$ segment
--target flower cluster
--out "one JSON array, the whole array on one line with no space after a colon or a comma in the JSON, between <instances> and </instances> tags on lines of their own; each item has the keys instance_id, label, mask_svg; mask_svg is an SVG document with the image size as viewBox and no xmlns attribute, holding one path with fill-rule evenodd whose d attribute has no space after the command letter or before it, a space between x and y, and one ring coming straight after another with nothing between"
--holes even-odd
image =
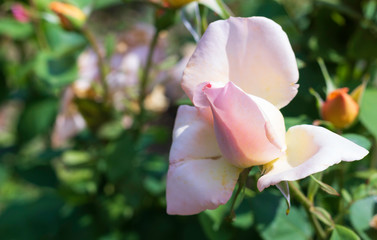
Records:
<instances>
[{"instance_id":1,"label":"flower cluster","mask_svg":"<svg viewBox=\"0 0 377 240\"><path fill-rule=\"evenodd\" d=\"M116 44L114 52L109 58L110 68L105 77L108 88L109 99L116 111L125 112L125 106L134 106L138 97L139 73L145 66L149 49L148 43L151 41L155 30L152 26L144 24L137 24L129 31L119 35ZM100 84L100 73L98 67L98 57L92 49L87 49L78 57L78 78L65 90L62 98L60 111L57 117L52 135L52 145L55 147L61 147L70 138L74 136L86 127L86 123L75 102L75 99L84 99L97 100L101 97L95 87ZM145 101L145 107L149 110L157 112L165 110L168 104L168 100L165 95L165 90L162 86L162 82L168 79L168 73L155 69L152 73L155 80L147 86L148 95ZM153 63L155 65L161 64L165 58L166 37L159 37L158 44L154 52ZM123 124L124 128L129 128L132 123L132 119L125 114ZM175 80L166 85L174 88ZM102 46L100 51L104 52Z\"/></svg>"}]
</instances>

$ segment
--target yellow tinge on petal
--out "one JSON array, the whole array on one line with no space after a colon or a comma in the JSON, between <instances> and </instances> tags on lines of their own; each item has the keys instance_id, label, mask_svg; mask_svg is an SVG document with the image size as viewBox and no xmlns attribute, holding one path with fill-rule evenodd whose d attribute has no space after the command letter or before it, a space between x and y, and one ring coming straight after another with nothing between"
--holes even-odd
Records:
<instances>
[{"instance_id":1,"label":"yellow tinge on petal","mask_svg":"<svg viewBox=\"0 0 377 240\"><path fill-rule=\"evenodd\" d=\"M170 7L177 8L183 7L183 6L195 1L199 1L197 0L164 0Z\"/></svg>"},{"instance_id":2,"label":"yellow tinge on petal","mask_svg":"<svg viewBox=\"0 0 377 240\"><path fill-rule=\"evenodd\" d=\"M327 98L322 107L321 112L323 119L330 122L337 128L342 129L350 126L356 119L358 115L359 111L359 106L357 102L348 94L348 88L342 88L334 91L329 94Z\"/></svg>"},{"instance_id":3,"label":"yellow tinge on petal","mask_svg":"<svg viewBox=\"0 0 377 240\"><path fill-rule=\"evenodd\" d=\"M86 15L78 8L77 7L70 4L59 2L53 1L55 2L51 2L49 6L51 10L57 14L60 19L61 24L64 29L68 30L72 30L76 29L81 28L83 24L84 24L86 19Z\"/></svg>"}]
</instances>

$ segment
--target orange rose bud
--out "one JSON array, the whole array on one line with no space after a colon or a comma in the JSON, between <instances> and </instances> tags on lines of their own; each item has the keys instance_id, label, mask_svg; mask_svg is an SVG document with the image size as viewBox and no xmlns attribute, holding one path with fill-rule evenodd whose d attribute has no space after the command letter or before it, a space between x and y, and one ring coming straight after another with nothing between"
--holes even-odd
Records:
<instances>
[{"instance_id":1,"label":"orange rose bud","mask_svg":"<svg viewBox=\"0 0 377 240\"><path fill-rule=\"evenodd\" d=\"M323 103L321 111L322 117L323 119L332 123L336 128L341 129L349 127L353 123L357 117L359 112L359 106L357 102L348 94L349 88L342 88L332 91L327 97L326 101Z\"/></svg>"},{"instance_id":2,"label":"orange rose bud","mask_svg":"<svg viewBox=\"0 0 377 240\"><path fill-rule=\"evenodd\" d=\"M49 6L51 10L57 14L60 20L60 22L63 28L67 30L74 30L81 29L86 20L86 16L80 9L75 6L66 3L58 2L54 2L51 2Z\"/></svg>"}]
</instances>

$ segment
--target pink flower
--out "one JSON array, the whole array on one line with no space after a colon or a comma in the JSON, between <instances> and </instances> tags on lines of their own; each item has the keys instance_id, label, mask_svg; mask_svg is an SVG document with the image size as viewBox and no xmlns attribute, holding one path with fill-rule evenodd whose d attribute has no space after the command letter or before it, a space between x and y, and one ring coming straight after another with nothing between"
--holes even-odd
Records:
<instances>
[{"instance_id":1,"label":"pink flower","mask_svg":"<svg viewBox=\"0 0 377 240\"><path fill-rule=\"evenodd\" d=\"M51 138L52 146L55 148L59 148L63 146L68 140L84 129L85 129L86 125L85 121L83 117L78 110L74 102L74 90L70 87L64 91L59 114L57 116L54 126Z\"/></svg>"},{"instance_id":2,"label":"pink flower","mask_svg":"<svg viewBox=\"0 0 377 240\"><path fill-rule=\"evenodd\" d=\"M29 14L22 4L17 3L12 5L11 10L14 17L17 21L24 23L26 23L30 21L30 17Z\"/></svg>"},{"instance_id":3,"label":"pink flower","mask_svg":"<svg viewBox=\"0 0 377 240\"><path fill-rule=\"evenodd\" d=\"M167 182L167 214L192 215L208 209L214 209L228 201L231 196L240 173L245 168L260 165L265 169L265 173L258 181L258 188L261 192L265 188L283 181L291 181L301 179L342 161L350 161L362 159L368 151L352 142L321 127L306 125L294 126L285 132L284 119L279 110L290 102L297 92L298 71L294 54L286 35L279 25L271 20L262 17L232 18L211 24L200 41L184 72L182 87L196 107L181 106L178 111L173 133L173 141L170 153L170 163Z\"/></svg>"}]
</instances>

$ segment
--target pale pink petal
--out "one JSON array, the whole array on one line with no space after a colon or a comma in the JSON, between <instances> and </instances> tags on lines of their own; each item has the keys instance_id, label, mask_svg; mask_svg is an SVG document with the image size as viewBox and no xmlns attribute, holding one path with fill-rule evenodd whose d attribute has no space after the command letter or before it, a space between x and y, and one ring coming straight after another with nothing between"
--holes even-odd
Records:
<instances>
[{"instance_id":1,"label":"pale pink petal","mask_svg":"<svg viewBox=\"0 0 377 240\"><path fill-rule=\"evenodd\" d=\"M231 17L230 19L217 21L211 24L199 42L197 47L184 72L182 86L188 96L192 99L197 85L203 82L220 82L224 84L231 80L233 82L245 92L265 99L279 108L283 107L289 103L297 93L298 70L294 54L288 39L285 33L278 24L264 17L238 18Z\"/></svg>"},{"instance_id":2,"label":"pale pink petal","mask_svg":"<svg viewBox=\"0 0 377 240\"><path fill-rule=\"evenodd\" d=\"M86 125L85 121L81 114L78 112L70 114L68 114L60 113L57 117L51 137L52 146L55 148L59 148L71 138L78 134L78 133L84 129L85 129Z\"/></svg>"},{"instance_id":3,"label":"pale pink petal","mask_svg":"<svg viewBox=\"0 0 377 240\"><path fill-rule=\"evenodd\" d=\"M167 191L166 195L167 203L167 213L173 215L173 214L184 215L190 215L199 213L207 209L216 209L219 205L227 203L231 196L241 170L233 166L222 158L217 159L200 159L186 160L169 166L167 185Z\"/></svg>"},{"instance_id":4,"label":"pale pink petal","mask_svg":"<svg viewBox=\"0 0 377 240\"><path fill-rule=\"evenodd\" d=\"M207 120L201 112L194 107L186 106L180 106L178 110L173 131L173 140L169 156L170 163L173 163L187 159L199 159L207 157L209 158L218 157L222 155L217 143L214 131L213 122Z\"/></svg>"},{"instance_id":5,"label":"pale pink petal","mask_svg":"<svg viewBox=\"0 0 377 240\"><path fill-rule=\"evenodd\" d=\"M215 135L212 123L206 120L195 107L181 106L178 111L177 117L173 134L173 142L170 154L170 164L168 172L166 195L167 203L167 213L172 214L187 215L196 214L207 209L215 209L221 204L225 204L231 196L239 174L242 169L237 168L228 163L222 156L216 141Z\"/></svg>"},{"instance_id":6,"label":"pale pink petal","mask_svg":"<svg viewBox=\"0 0 377 240\"><path fill-rule=\"evenodd\" d=\"M258 181L258 188L260 192L271 185L274 185L282 181L292 181L301 179L315 173L320 172L341 161L353 161L362 159L368 154L367 150L352 142L322 127L307 125L299 125L290 128L286 134L287 150L285 155L267 165L267 173L262 176Z\"/></svg>"},{"instance_id":7,"label":"pale pink petal","mask_svg":"<svg viewBox=\"0 0 377 240\"><path fill-rule=\"evenodd\" d=\"M203 93L207 98L213 114L216 137L217 141L224 156L228 159L236 166L243 168L264 164L272 160L281 156L285 150L285 130L283 117L278 109L270 103L260 98L247 94L231 82L222 87L218 88L214 87L209 83L203 89ZM204 106L204 101L202 100Z\"/></svg>"},{"instance_id":8,"label":"pale pink petal","mask_svg":"<svg viewBox=\"0 0 377 240\"><path fill-rule=\"evenodd\" d=\"M52 133L51 138L52 146L55 148L62 147L69 139L73 137L85 128L86 124L84 119L73 103L74 99L74 92L72 87L68 87L64 92L60 108L60 112L57 116Z\"/></svg>"}]
</instances>

